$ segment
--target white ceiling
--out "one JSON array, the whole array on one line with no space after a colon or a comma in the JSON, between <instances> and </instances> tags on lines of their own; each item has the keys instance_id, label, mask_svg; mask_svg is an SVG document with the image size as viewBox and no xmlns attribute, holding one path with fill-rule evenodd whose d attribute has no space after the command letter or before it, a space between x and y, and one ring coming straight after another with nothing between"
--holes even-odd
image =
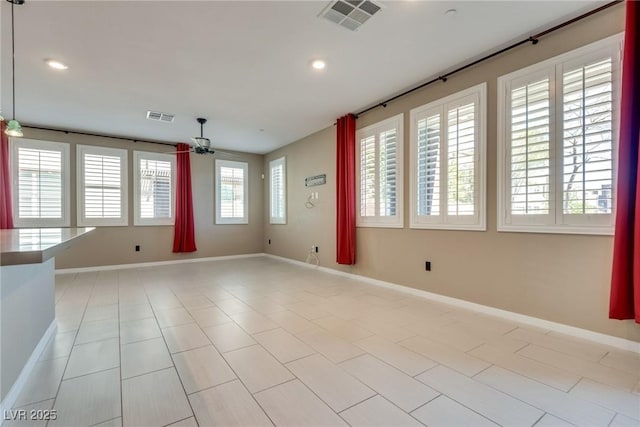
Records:
<instances>
[{"instance_id":1,"label":"white ceiling","mask_svg":"<svg viewBox=\"0 0 640 427\"><path fill-rule=\"evenodd\" d=\"M384 8L355 33L317 17L329 1L125 1L28 1L16 9L16 88L18 120L35 125L173 142L186 141L199 132L195 117L207 117L206 134L218 148L265 153L330 125L338 116L367 107L453 66L552 23L560 22L597 6L601 1L382 1ZM2 112L10 117L9 4L2 0ZM148 121L144 116L148 109L177 115L173 124ZM44 58L55 58L71 67L62 73L46 67ZM322 73L312 70L309 63L317 57L326 60L328 66ZM459 12L451 18L443 13L453 7Z\"/></svg>"}]
</instances>

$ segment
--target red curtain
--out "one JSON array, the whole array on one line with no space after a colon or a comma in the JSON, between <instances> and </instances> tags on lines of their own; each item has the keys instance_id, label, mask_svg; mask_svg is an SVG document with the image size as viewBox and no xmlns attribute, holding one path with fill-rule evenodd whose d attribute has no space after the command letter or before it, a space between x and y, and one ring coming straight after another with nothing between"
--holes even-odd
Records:
<instances>
[{"instance_id":1,"label":"red curtain","mask_svg":"<svg viewBox=\"0 0 640 427\"><path fill-rule=\"evenodd\" d=\"M0 121L0 206L0 229L14 229L12 213L11 180L9 169L9 144L7 135L4 133L6 125L5 121Z\"/></svg>"},{"instance_id":2,"label":"red curtain","mask_svg":"<svg viewBox=\"0 0 640 427\"><path fill-rule=\"evenodd\" d=\"M190 161L190 148L188 144L180 143L177 144L176 190L176 201L175 218L174 241L173 252L196 252L192 191Z\"/></svg>"},{"instance_id":3,"label":"red curtain","mask_svg":"<svg viewBox=\"0 0 640 427\"><path fill-rule=\"evenodd\" d=\"M626 22L623 61L618 176L617 189L616 226L615 230L609 317L615 319L633 319L640 324L640 174L639 165L640 121L640 1L626 1Z\"/></svg>"},{"instance_id":4,"label":"red curtain","mask_svg":"<svg viewBox=\"0 0 640 427\"><path fill-rule=\"evenodd\" d=\"M356 261L356 243L355 182L355 117L350 114L337 119L337 264L353 265Z\"/></svg>"}]
</instances>

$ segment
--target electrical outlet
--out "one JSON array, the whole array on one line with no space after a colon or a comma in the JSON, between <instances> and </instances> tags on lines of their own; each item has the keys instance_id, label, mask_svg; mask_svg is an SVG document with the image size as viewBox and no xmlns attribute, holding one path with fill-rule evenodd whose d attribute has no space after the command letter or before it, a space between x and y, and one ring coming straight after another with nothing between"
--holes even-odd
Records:
<instances>
[{"instance_id":1,"label":"electrical outlet","mask_svg":"<svg viewBox=\"0 0 640 427\"><path fill-rule=\"evenodd\" d=\"M135 247L135 251L138 252L140 252L141 248L140 249L140 245L136 245Z\"/></svg>"},{"instance_id":2,"label":"electrical outlet","mask_svg":"<svg viewBox=\"0 0 640 427\"><path fill-rule=\"evenodd\" d=\"M425 270L427 271L431 271L431 262L429 261L425 261Z\"/></svg>"}]
</instances>

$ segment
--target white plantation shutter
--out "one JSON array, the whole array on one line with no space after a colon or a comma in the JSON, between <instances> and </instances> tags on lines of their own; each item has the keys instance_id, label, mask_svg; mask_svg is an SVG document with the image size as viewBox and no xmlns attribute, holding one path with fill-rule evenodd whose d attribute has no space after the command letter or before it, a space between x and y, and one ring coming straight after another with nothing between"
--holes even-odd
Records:
<instances>
[{"instance_id":1,"label":"white plantation shutter","mask_svg":"<svg viewBox=\"0 0 640 427\"><path fill-rule=\"evenodd\" d=\"M563 211L564 215L585 214L612 214L613 166L613 91L612 58L610 57L563 73Z\"/></svg>"},{"instance_id":2,"label":"white plantation shutter","mask_svg":"<svg viewBox=\"0 0 640 427\"><path fill-rule=\"evenodd\" d=\"M19 179L19 218L51 218L58 219L62 218L62 153L58 151L38 150L23 148L18 148Z\"/></svg>"},{"instance_id":3,"label":"white plantation shutter","mask_svg":"<svg viewBox=\"0 0 640 427\"><path fill-rule=\"evenodd\" d=\"M78 145L78 224L83 226L90 225L127 225L128 219L126 206L127 182L127 150L119 149Z\"/></svg>"},{"instance_id":4,"label":"white plantation shutter","mask_svg":"<svg viewBox=\"0 0 640 427\"><path fill-rule=\"evenodd\" d=\"M546 76L542 78L537 77L526 83L511 89L510 100L510 141L509 153L511 166L509 183L510 191L511 215L515 216L524 215L541 215L548 216L550 212L552 170L551 165L551 131L550 78Z\"/></svg>"},{"instance_id":5,"label":"white plantation shutter","mask_svg":"<svg viewBox=\"0 0 640 427\"><path fill-rule=\"evenodd\" d=\"M499 133L498 154L503 160L499 165L499 184L502 190L499 194L499 230L595 234L611 234L613 230L613 219L616 142L617 134L620 52L621 36L617 35L600 41L520 71L499 78L499 118L504 129Z\"/></svg>"},{"instance_id":6,"label":"white plantation shutter","mask_svg":"<svg viewBox=\"0 0 640 427\"><path fill-rule=\"evenodd\" d=\"M360 216L365 217L376 217L376 139L374 134L360 140L360 191L361 195L360 212Z\"/></svg>"},{"instance_id":7,"label":"white plantation shutter","mask_svg":"<svg viewBox=\"0 0 640 427\"><path fill-rule=\"evenodd\" d=\"M135 177L134 192L135 215L134 220L134 225L172 225L174 221L174 181L175 159L174 155L168 154L134 151L134 173Z\"/></svg>"},{"instance_id":8,"label":"white plantation shutter","mask_svg":"<svg viewBox=\"0 0 640 427\"><path fill-rule=\"evenodd\" d=\"M429 228L485 230L485 150L486 84L482 84L411 110L411 228Z\"/></svg>"},{"instance_id":9,"label":"white plantation shutter","mask_svg":"<svg viewBox=\"0 0 640 427\"><path fill-rule=\"evenodd\" d=\"M240 162L220 160L216 160L216 223L221 224L244 224L248 223L247 205L248 199L248 164L245 162Z\"/></svg>"},{"instance_id":10,"label":"white plantation shutter","mask_svg":"<svg viewBox=\"0 0 640 427\"><path fill-rule=\"evenodd\" d=\"M476 138L475 115L475 102L451 108L447 112L447 152L448 156L447 167L448 186L447 191L447 197L448 215L475 215L475 178Z\"/></svg>"},{"instance_id":11,"label":"white plantation shutter","mask_svg":"<svg viewBox=\"0 0 640 427\"><path fill-rule=\"evenodd\" d=\"M379 216L392 216L396 215L397 201L397 171L398 167L397 150L397 133L396 129L390 129L379 134L379 191L380 196L379 201Z\"/></svg>"},{"instance_id":12,"label":"white plantation shutter","mask_svg":"<svg viewBox=\"0 0 640 427\"><path fill-rule=\"evenodd\" d=\"M424 118L418 120L417 127L418 136L417 145L417 194L412 196L417 198L417 215L422 216L440 215L440 188L441 184L440 169L440 158L441 154L440 139L440 125L441 115L438 113L431 115L427 114Z\"/></svg>"},{"instance_id":13,"label":"white plantation shutter","mask_svg":"<svg viewBox=\"0 0 640 427\"><path fill-rule=\"evenodd\" d=\"M12 139L12 159L14 178L15 221L16 226L68 226L68 144L55 143L22 139Z\"/></svg>"},{"instance_id":14,"label":"white plantation shutter","mask_svg":"<svg viewBox=\"0 0 640 427\"><path fill-rule=\"evenodd\" d=\"M284 157L283 157L270 162L270 224L286 224L286 162Z\"/></svg>"},{"instance_id":15,"label":"white plantation shutter","mask_svg":"<svg viewBox=\"0 0 640 427\"><path fill-rule=\"evenodd\" d=\"M84 173L84 216L86 219L93 218L120 218L122 215L121 179L120 158L116 156L110 156L86 154L83 159Z\"/></svg>"},{"instance_id":16,"label":"white plantation shutter","mask_svg":"<svg viewBox=\"0 0 640 427\"><path fill-rule=\"evenodd\" d=\"M358 201L359 207L357 221L357 226L392 227L402 227L402 114L379 123L362 129L357 132L357 180L359 184Z\"/></svg>"}]
</instances>

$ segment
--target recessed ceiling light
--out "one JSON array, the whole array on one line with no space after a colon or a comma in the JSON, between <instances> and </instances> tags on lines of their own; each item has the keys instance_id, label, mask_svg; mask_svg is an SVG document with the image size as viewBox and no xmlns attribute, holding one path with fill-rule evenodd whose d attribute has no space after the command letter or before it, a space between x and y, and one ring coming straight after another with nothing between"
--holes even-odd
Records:
<instances>
[{"instance_id":1,"label":"recessed ceiling light","mask_svg":"<svg viewBox=\"0 0 640 427\"><path fill-rule=\"evenodd\" d=\"M449 17L453 17L454 16L457 14L457 10L455 9L447 9L449 10L445 11L445 16Z\"/></svg>"},{"instance_id":2,"label":"recessed ceiling light","mask_svg":"<svg viewBox=\"0 0 640 427\"><path fill-rule=\"evenodd\" d=\"M48 59L50 60L45 60L45 61L49 67L50 67L57 70L64 70L68 69L68 66L63 63L59 61Z\"/></svg>"},{"instance_id":3,"label":"recessed ceiling light","mask_svg":"<svg viewBox=\"0 0 640 427\"><path fill-rule=\"evenodd\" d=\"M313 68L317 70L323 70L326 66L326 65L325 61L321 60L314 60L311 65L312 65Z\"/></svg>"}]
</instances>

